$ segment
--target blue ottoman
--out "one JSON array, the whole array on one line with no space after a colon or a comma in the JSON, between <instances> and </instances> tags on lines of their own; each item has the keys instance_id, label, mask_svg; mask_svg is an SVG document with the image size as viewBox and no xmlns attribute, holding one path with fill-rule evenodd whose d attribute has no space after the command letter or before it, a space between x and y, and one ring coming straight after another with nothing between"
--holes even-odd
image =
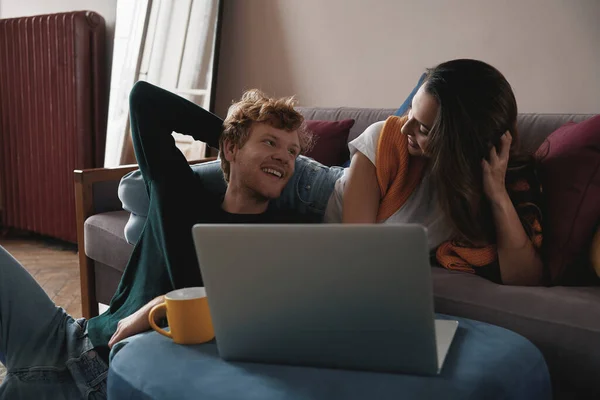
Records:
<instances>
[{"instance_id":1,"label":"blue ottoman","mask_svg":"<svg viewBox=\"0 0 600 400\"><path fill-rule=\"evenodd\" d=\"M525 338L505 329L477 321L451 317L459 321L459 326L441 374L435 377L289 366L223 361L219 356L215 342L192 346L176 345L169 339L154 332L143 334L113 349L108 378L108 399L208 399L258 399L262 400L279 399L486 399L552 399L551 387L547 366L539 350Z\"/></svg>"}]
</instances>

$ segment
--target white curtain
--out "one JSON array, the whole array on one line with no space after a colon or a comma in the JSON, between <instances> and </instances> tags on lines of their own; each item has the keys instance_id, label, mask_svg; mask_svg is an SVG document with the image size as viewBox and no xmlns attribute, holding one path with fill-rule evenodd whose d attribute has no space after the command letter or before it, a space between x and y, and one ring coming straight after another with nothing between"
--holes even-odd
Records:
<instances>
[{"instance_id":1,"label":"white curtain","mask_svg":"<svg viewBox=\"0 0 600 400\"><path fill-rule=\"evenodd\" d=\"M130 88L136 80L145 80L178 94L206 108L210 106L212 89L213 61L215 50L216 26L219 4L219 0L118 0L117 15L113 61L113 77L111 84L105 167L118 166L131 160L131 151L127 101ZM174 134L177 145L189 160L202 158L206 150L205 144L194 140L188 136Z\"/></svg>"}]
</instances>

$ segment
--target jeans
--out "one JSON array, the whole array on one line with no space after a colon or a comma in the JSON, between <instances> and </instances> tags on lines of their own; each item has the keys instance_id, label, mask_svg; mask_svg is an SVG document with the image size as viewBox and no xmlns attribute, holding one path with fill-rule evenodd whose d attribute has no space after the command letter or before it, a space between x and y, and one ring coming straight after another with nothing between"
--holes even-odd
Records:
<instances>
[{"instance_id":1,"label":"jeans","mask_svg":"<svg viewBox=\"0 0 600 400\"><path fill-rule=\"evenodd\" d=\"M339 167L328 167L308 157L299 156L296 161L294 174L282 192L281 196L275 200L275 204L280 208L285 209L292 209L300 213L322 219L335 186L336 181L342 176L345 168Z\"/></svg>"},{"instance_id":2,"label":"jeans","mask_svg":"<svg viewBox=\"0 0 600 400\"><path fill-rule=\"evenodd\" d=\"M7 369L7 375L0 387L0 400L27 399L46 399L50 400L71 399L106 399L106 378L108 371L108 366L96 352L87 336L86 323L84 319L75 320L61 308L56 306L33 278L5 249L0 246L0 359Z\"/></svg>"}]
</instances>

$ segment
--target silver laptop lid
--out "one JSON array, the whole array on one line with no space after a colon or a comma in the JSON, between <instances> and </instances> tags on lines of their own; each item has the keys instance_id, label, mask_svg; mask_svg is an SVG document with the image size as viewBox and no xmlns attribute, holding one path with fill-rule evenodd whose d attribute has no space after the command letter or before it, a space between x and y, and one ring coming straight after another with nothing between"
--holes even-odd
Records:
<instances>
[{"instance_id":1,"label":"silver laptop lid","mask_svg":"<svg viewBox=\"0 0 600 400\"><path fill-rule=\"evenodd\" d=\"M434 327L431 279L426 231L419 225L339 225L335 224L287 225L200 225L193 227L193 236L211 311L219 352L223 359L435 374L438 369Z\"/></svg>"}]
</instances>

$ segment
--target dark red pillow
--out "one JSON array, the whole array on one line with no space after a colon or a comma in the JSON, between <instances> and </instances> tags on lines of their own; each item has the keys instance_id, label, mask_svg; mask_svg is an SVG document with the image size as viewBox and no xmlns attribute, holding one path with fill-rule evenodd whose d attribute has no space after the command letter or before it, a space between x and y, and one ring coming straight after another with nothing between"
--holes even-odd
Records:
<instances>
[{"instance_id":1,"label":"dark red pillow","mask_svg":"<svg viewBox=\"0 0 600 400\"><path fill-rule=\"evenodd\" d=\"M349 159L348 138L350 130L355 123L355 119L347 119L338 121L310 120L306 121L309 130L313 133L315 141L313 148L304 154L327 166L341 166Z\"/></svg>"},{"instance_id":2,"label":"dark red pillow","mask_svg":"<svg viewBox=\"0 0 600 400\"><path fill-rule=\"evenodd\" d=\"M568 123L553 132L539 148L536 155L540 161L539 174L546 203L546 211L543 223L543 233L544 237L543 252L544 260L550 272L551 284L563 284L567 276L576 276L590 265L580 265L589 259L589 248L594 232L600 221L600 115L579 123Z\"/></svg>"}]
</instances>

